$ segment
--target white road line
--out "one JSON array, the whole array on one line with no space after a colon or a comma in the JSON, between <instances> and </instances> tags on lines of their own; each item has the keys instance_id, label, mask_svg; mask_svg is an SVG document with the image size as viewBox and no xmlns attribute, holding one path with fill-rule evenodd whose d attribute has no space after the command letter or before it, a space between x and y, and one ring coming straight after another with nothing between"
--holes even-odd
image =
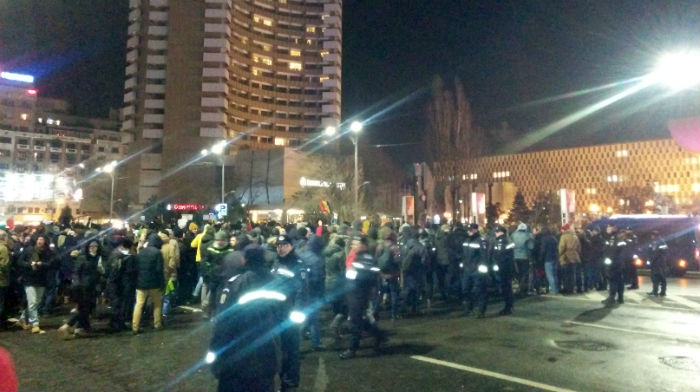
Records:
<instances>
[{"instance_id":1,"label":"white road line","mask_svg":"<svg viewBox=\"0 0 700 392\"><path fill-rule=\"evenodd\" d=\"M195 313L202 312L202 310L201 309L188 306L184 305L180 305L179 308L190 311Z\"/></svg>"},{"instance_id":2,"label":"white road line","mask_svg":"<svg viewBox=\"0 0 700 392\"><path fill-rule=\"evenodd\" d=\"M662 304L658 304L657 303L658 307L654 306L627 301L623 306L625 307L630 306L635 306L648 307L656 309L676 310L687 311L694 310L686 307L676 306L667 306L670 304L670 300ZM582 296L547 296L546 298L557 300L571 300L576 301L595 302L600 303L600 300L589 297L588 296L589 293ZM599 293L601 300L606 298ZM692 303L696 306L700 306L700 305ZM648 300L649 303L654 301ZM678 304L680 305L680 300Z\"/></svg>"},{"instance_id":3,"label":"white road line","mask_svg":"<svg viewBox=\"0 0 700 392\"><path fill-rule=\"evenodd\" d=\"M507 381L552 392L575 392L575 391L529 380L503 374L486 370L463 365L455 363L418 355L411 356L411 358L416 360L434 364L481 375Z\"/></svg>"},{"instance_id":4,"label":"white road line","mask_svg":"<svg viewBox=\"0 0 700 392\"><path fill-rule=\"evenodd\" d=\"M574 325L617 331L622 332L632 333L652 336L661 337L674 340L683 340L696 342L700 342L700 338L696 337L679 335L674 335L662 333L647 331L643 331L621 328L602 325L598 324L588 323L573 321L566 321L563 323Z\"/></svg>"},{"instance_id":5,"label":"white road line","mask_svg":"<svg viewBox=\"0 0 700 392\"><path fill-rule=\"evenodd\" d=\"M666 298L668 298L675 302L679 303L692 309L698 311L700 311L700 303L697 303L686 299L680 296L672 295L667 295Z\"/></svg>"},{"instance_id":6,"label":"white road line","mask_svg":"<svg viewBox=\"0 0 700 392\"><path fill-rule=\"evenodd\" d=\"M328 376L326 371L325 362L323 357L319 357L318 363L318 367L313 389L314 392L325 392L327 388L328 384Z\"/></svg>"}]
</instances>

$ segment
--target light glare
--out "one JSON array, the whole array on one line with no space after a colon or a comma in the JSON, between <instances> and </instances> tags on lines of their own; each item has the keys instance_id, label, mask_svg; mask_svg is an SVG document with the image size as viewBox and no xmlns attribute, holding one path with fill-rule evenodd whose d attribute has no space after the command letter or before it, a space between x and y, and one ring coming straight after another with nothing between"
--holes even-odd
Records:
<instances>
[{"instance_id":1,"label":"light glare","mask_svg":"<svg viewBox=\"0 0 700 392\"><path fill-rule=\"evenodd\" d=\"M656 82L664 85L674 90L682 90L700 84L700 51L683 51L679 52L666 54L661 57L654 71L651 75L652 80Z\"/></svg>"}]
</instances>

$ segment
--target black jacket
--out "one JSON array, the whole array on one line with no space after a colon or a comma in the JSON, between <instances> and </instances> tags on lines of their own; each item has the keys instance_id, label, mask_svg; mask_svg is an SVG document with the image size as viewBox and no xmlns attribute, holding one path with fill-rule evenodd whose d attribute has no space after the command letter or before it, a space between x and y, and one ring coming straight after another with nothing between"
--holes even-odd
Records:
<instances>
[{"instance_id":1,"label":"black jacket","mask_svg":"<svg viewBox=\"0 0 700 392\"><path fill-rule=\"evenodd\" d=\"M487 259L488 245L486 240L478 234L467 237L462 244L461 255L462 268L467 273L474 273L480 264L487 265Z\"/></svg>"},{"instance_id":2,"label":"black jacket","mask_svg":"<svg viewBox=\"0 0 700 392\"><path fill-rule=\"evenodd\" d=\"M99 251L95 256L93 256L86 252L77 256L73 266L72 287L75 289L90 290L94 291L99 280L100 274L98 270L98 265L101 255Z\"/></svg>"},{"instance_id":3,"label":"black jacket","mask_svg":"<svg viewBox=\"0 0 700 392\"><path fill-rule=\"evenodd\" d=\"M164 286L164 278L163 269L164 261L160 249L162 245L162 240L155 234L151 234L147 240L147 246L140 251L136 257L136 268L137 272L136 289L142 290L153 289L162 289Z\"/></svg>"},{"instance_id":4,"label":"black jacket","mask_svg":"<svg viewBox=\"0 0 700 392\"><path fill-rule=\"evenodd\" d=\"M490 255L492 271L497 271L501 277L510 277L513 273L513 250L515 246L512 242L509 242L507 237L505 234L495 239L492 245Z\"/></svg>"},{"instance_id":5,"label":"black jacket","mask_svg":"<svg viewBox=\"0 0 700 392\"><path fill-rule=\"evenodd\" d=\"M281 360L280 325L286 322L287 313L284 309L283 297L276 299L271 296L261 296L255 299L254 293L263 290L280 293L273 288L274 276L265 267L235 276L224 282L220 297L215 300L219 306L218 314L214 320L210 345L210 352L216 356L211 368L216 377L220 378L224 375L248 379L253 378L270 378L279 372Z\"/></svg>"},{"instance_id":6,"label":"black jacket","mask_svg":"<svg viewBox=\"0 0 700 392\"><path fill-rule=\"evenodd\" d=\"M54 253L49 247L47 242L45 247L40 250L34 246L30 246L24 249L22 254L19 259L19 263L22 273L22 283L26 286L34 286L45 287L47 284L47 277L48 271L56 269L55 268L56 259ZM34 268L32 268L32 262L41 262L41 265Z\"/></svg>"}]
</instances>

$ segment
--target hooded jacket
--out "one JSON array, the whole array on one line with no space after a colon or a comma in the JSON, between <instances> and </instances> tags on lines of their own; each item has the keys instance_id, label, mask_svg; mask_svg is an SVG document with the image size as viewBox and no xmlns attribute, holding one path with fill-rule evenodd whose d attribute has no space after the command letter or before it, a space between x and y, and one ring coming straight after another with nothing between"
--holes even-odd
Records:
<instances>
[{"instance_id":1,"label":"hooded jacket","mask_svg":"<svg viewBox=\"0 0 700 392\"><path fill-rule=\"evenodd\" d=\"M136 289L140 290L157 289L162 289L164 286L164 280L163 267L164 263L161 251L162 243L161 239L155 234L151 234L147 239L146 246L136 255L136 266L137 272Z\"/></svg>"},{"instance_id":2,"label":"hooded jacket","mask_svg":"<svg viewBox=\"0 0 700 392\"><path fill-rule=\"evenodd\" d=\"M527 260L530 258L530 255L534 247L534 239L531 233L527 232L527 226L524 224L520 224L517 230L510 235L511 239L515 246L514 249L514 259Z\"/></svg>"},{"instance_id":3,"label":"hooded jacket","mask_svg":"<svg viewBox=\"0 0 700 392\"><path fill-rule=\"evenodd\" d=\"M562 265L573 263L580 263L580 255L581 247L580 242L573 228L570 228L563 232L560 239L558 248L559 260Z\"/></svg>"}]
</instances>

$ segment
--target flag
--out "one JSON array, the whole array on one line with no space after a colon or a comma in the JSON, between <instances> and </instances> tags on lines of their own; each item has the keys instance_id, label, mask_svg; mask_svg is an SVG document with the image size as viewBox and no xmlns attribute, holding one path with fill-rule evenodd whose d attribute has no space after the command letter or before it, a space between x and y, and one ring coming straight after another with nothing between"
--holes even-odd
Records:
<instances>
[{"instance_id":1,"label":"flag","mask_svg":"<svg viewBox=\"0 0 700 392\"><path fill-rule=\"evenodd\" d=\"M328 202L324 200L321 200L320 205L320 211L325 214L329 214L331 210Z\"/></svg>"}]
</instances>

